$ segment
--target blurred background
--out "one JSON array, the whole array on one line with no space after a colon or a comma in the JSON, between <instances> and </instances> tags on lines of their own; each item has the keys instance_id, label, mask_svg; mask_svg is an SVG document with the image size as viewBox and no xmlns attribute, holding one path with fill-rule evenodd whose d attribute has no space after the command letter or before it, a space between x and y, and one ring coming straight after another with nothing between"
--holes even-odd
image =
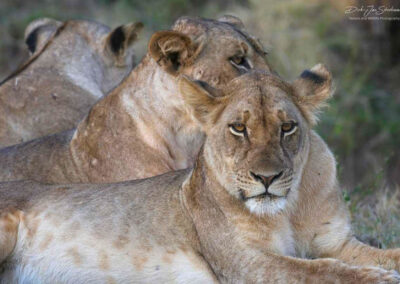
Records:
<instances>
[{"instance_id":1,"label":"blurred background","mask_svg":"<svg viewBox=\"0 0 400 284\"><path fill-rule=\"evenodd\" d=\"M241 18L251 34L258 36L268 50L270 63L282 77L291 81L303 70L321 62L327 65L334 75L336 91L330 105L323 114L317 129L333 151L338 161L337 167L340 183L343 189L343 197L349 206L354 222L355 233L362 240L379 247L400 247L400 37L400 12L385 13L381 16L398 18L382 20L371 19L357 20L350 17L361 17L361 13L345 14L349 6L365 7L370 5L400 8L400 0L351 1L347 0L288 0L284 1L262 0L101 0L59 0L55 1L35 0L0 0L0 80L19 66L29 56L23 40L24 29L29 22L39 17L52 17L59 20L76 19L91 19L113 27L133 21L141 21L146 25L137 48L140 59L145 52L148 39L154 31L169 28L179 16L188 15L215 18L224 14L232 14Z\"/></svg>"}]
</instances>

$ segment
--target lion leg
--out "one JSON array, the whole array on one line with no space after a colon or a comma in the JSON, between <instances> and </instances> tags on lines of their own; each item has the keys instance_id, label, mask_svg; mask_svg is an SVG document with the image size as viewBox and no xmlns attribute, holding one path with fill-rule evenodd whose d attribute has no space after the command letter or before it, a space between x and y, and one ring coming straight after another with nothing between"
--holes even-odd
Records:
<instances>
[{"instance_id":1,"label":"lion leg","mask_svg":"<svg viewBox=\"0 0 400 284\"><path fill-rule=\"evenodd\" d=\"M0 214L0 265L12 252L16 244L18 232L18 228L20 221L21 212L17 210L15 211L9 211Z\"/></svg>"},{"instance_id":2,"label":"lion leg","mask_svg":"<svg viewBox=\"0 0 400 284\"><path fill-rule=\"evenodd\" d=\"M322 212L329 212L328 216L322 214L318 215L321 221L315 228L310 227L310 231L314 232L311 242L311 255L314 257L324 257L338 259L352 265L365 266L377 266L387 270L395 270L400 271L400 249L395 249L383 250L366 245L356 239L353 234L350 221L348 215L344 207L333 207L335 212L329 211L329 208L323 208Z\"/></svg>"},{"instance_id":3,"label":"lion leg","mask_svg":"<svg viewBox=\"0 0 400 284\"><path fill-rule=\"evenodd\" d=\"M331 257L339 259L347 263L357 265L361 265L378 266L387 270L395 270L400 271L400 248L384 250L372 247L365 244L361 242L354 238L351 238L338 250L332 253Z\"/></svg>"},{"instance_id":4,"label":"lion leg","mask_svg":"<svg viewBox=\"0 0 400 284\"><path fill-rule=\"evenodd\" d=\"M299 191L299 198L297 202L300 206L294 212L291 216L291 221L298 245L298 249L301 255L308 256L315 258L331 258L338 259L352 265L371 266L380 266L386 269L395 269L400 270L400 249L386 250L377 249L366 245L358 241L354 238L351 226L350 215L346 205L343 200L341 191L336 180L335 159L322 139L312 131L311 136L312 146L310 150L309 161L305 167L302 181Z\"/></svg>"},{"instance_id":5,"label":"lion leg","mask_svg":"<svg viewBox=\"0 0 400 284\"><path fill-rule=\"evenodd\" d=\"M337 213L325 218L323 214L320 215L322 222L318 227L313 230L315 233L311 243L311 255L315 257L324 257L337 259L345 262L351 265L366 266L377 266L387 270L395 270L400 271L400 249L395 249L383 250L366 245L356 239L352 233L351 226L349 219L342 208L341 210L336 210Z\"/></svg>"},{"instance_id":6,"label":"lion leg","mask_svg":"<svg viewBox=\"0 0 400 284\"><path fill-rule=\"evenodd\" d=\"M270 259L274 259L274 263L278 264L275 271L279 271L279 274L273 273L272 275L266 274L265 280L266 279L272 280L273 283L358 283L399 283L400 279L400 275L394 271L389 271L375 267L369 267L351 266L335 259L322 259L308 260L282 256L275 256ZM269 268L274 268L270 263Z\"/></svg>"}]
</instances>

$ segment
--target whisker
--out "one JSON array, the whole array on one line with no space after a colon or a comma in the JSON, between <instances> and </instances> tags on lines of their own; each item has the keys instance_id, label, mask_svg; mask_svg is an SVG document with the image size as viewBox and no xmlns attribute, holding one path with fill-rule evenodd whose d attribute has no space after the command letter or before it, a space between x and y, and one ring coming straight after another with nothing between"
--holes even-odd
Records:
<instances>
[{"instance_id":1,"label":"whisker","mask_svg":"<svg viewBox=\"0 0 400 284\"><path fill-rule=\"evenodd\" d=\"M288 181L284 182L279 182L275 183L275 186L280 186L288 184L292 184L292 181ZM272 185L274 185L273 183Z\"/></svg>"},{"instance_id":2,"label":"whisker","mask_svg":"<svg viewBox=\"0 0 400 284\"><path fill-rule=\"evenodd\" d=\"M275 186L280 186L280 187L284 186L288 186L292 184L292 181L288 182L282 183L276 183Z\"/></svg>"},{"instance_id":3,"label":"whisker","mask_svg":"<svg viewBox=\"0 0 400 284\"><path fill-rule=\"evenodd\" d=\"M289 181L293 180L293 176L291 176L281 179L279 179L279 181L284 182L288 181L286 180L291 180Z\"/></svg>"}]
</instances>

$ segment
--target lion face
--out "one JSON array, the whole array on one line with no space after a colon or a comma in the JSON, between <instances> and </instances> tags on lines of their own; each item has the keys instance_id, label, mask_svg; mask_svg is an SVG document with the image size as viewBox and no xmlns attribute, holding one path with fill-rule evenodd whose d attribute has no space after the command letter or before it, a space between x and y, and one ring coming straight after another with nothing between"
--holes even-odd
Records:
<instances>
[{"instance_id":1,"label":"lion face","mask_svg":"<svg viewBox=\"0 0 400 284\"><path fill-rule=\"evenodd\" d=\"M266 54L258 40L245 31L243 23L238 19L231 16L226 16L218 20L210 20L198 18L181 18L175 24L172 31L164 31L155 33L152 37L149 44L149 51L153 58L166 70L172 74L183 74L195 79L203 81L214 87L219 87L225 85L233 79L254 69L259 69L271 71L270 67L266 59Z\"/></svg>"},{"instance_id":2,"label":"lion face","mask_svg":"<svg viewBox=\"0 0 400 284\"><path fill-rule=\"evenodd\" d=\"M212 130L213 141L217 142L219 147L207 148L206 152L213 160L216 167L224 169L220 181L228 185L231 194L243 201L251 211L264 213L265 210L272 211L283 208L287 196L301 173L302 164L299 157L304 156L307 149L305 141L309 127L307 123L284 89L267 81L263 85L250 88L245 87L236 96L235 101L228 105L221 118L228 123ZM214 151L219 151L219 155Z\"/></svg>"},{"instance_id":3,"label":"lion face","mask_svg":"<svg viewBox=\"0 0 400 284\"><path fill-rule=\"evenodd\" d=\"M207 136L204 149L207 164L212 168L218 181L229 193L240 201L252 212L256 214L274 214L284 209L290 195L295 197L308 151L309 132L313 122L309 116L316 110L308 105L313 97L314 106L320 104L329 96L330 75L321 65L311 73L318 79L318 83L312 81L311 77L304 76L291 85L272 75L264 72L254 71L240 77L230 82L228 87L222 90L223 94L214 95L210 88L205 88L188 81L181 84L181 89L187 103L192 106L194 115L200 122Z\"/></svg>"},{"instance_id":4,"label":"lion face","mask_svg":"<svg viewBox=\"0 0 400 284\"><path fill-rule=\"evenodd\" d=\"M259 42L245 31L243 23L238 19L230 16L222 18L218 20L208 20L184 18L177 21L174 27L174 29L192 36L192 40L199 50L193 58L193 62L182 68L181 73L189 76L194 79L204 81L215 87L225 85L234 78L255 69L271 71L270 67L266 60L266 53Z\"/></svg>"}]
</instances>

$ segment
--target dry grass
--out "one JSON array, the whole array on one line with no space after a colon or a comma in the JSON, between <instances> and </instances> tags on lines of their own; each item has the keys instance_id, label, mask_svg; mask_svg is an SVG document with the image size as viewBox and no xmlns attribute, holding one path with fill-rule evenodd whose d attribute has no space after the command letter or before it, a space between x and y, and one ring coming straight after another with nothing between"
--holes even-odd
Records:
<instances>
[{"instance_id":1,"label":"dry grass","mask_svg":"<svg viewBox=\"0 0 400 284\"><path fill-rule=\"evenodd\" d=\"M351 197L348 203L350 208L353 220L353 226L355 233L361 240L377 247L386 248L400 247L400 186L394 191L390 191L385 189L380 192L375 193L374 196L369 196L365 198L359 198L358 196L354 196L354 201Z\"/></svg>"}]
</instances>

